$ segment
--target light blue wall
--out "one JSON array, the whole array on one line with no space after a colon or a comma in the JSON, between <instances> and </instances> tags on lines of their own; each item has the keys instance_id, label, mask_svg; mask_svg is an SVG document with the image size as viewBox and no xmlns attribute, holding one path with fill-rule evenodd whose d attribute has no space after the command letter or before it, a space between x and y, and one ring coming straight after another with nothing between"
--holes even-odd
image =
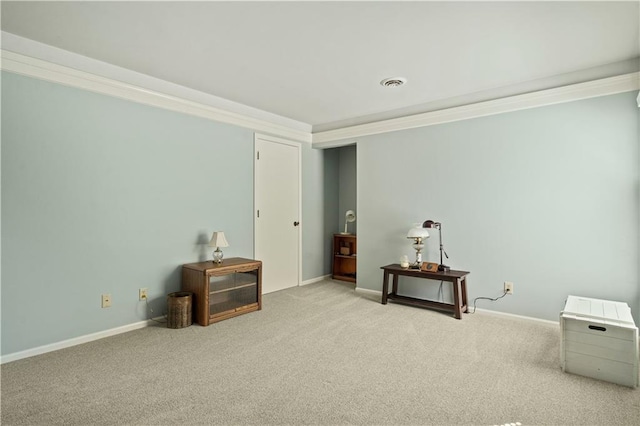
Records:
<instances>
[{"instance_id":1,"label":"light blue wall","mask_svg":"<svg viewBox=\"0 0 640 426\"><path fill-rule=\"evenodd\" d=\"M146 316L143 303L138 302L138 289L147 286L156 315L164 311L166 294L180 288L180 264L210 258L210 248L205 246L213 230L224 230L230 244L224 256L253 257L253 132L244 129L7 73L2 74L2 353L7 354L143 320ZM100 307L102 293L111 293L114 305L107 310Z\"/></svg>"},{"instance_id":2,"label":"light blue wall","mask_svg":"<svg viewBox=\"0 0 640 426\"><path fill-rule=\"evenodd\" d=\"M302 251L303 281L321 277L330 274L331 268L331 238L337 226L336 212L338 199L337 156L329 150L322 150L314 149L308 144L302 144L303 173L303 194Z\"/></svg>"},{"instance_id":3,"label":"light blue wall","mask_svg":"<svg viewBox=\"0 0 640 426\"><path fill-rule=\"evenodd\" d=\"M2 256L2 245L0 241L0 319L1 321L2 317ZM0 188L2 188L2 154L1 156L2 148L2 141L1 126L0 128ZM0 192L0 240L2 235L2 204L1 189ZM3 352L2 351L1 327L0 323L0 356ZM3 74L4 73L0 72L0 90L2 86ZM0 102L0 120L2 116L2 102ZM1 90L0 95L1 97Z\"/></svg>"},{"instance_id":4,"label":"light blue wall","mask_svg":"<svg viewBox=\"0 0 640 426\"><path fill-rule=\"evenodd\" d=\"M333 234L343 232L345 223L345 214L347 210L354 210L356 213L356 221L349 224L348 229L350 233L357 233L357 149L355 144L351 145L326 149L322 150L326 153L325 160L325 170L333 176L333 185L335 185L335 192L327 194L326 203L327 208L332 207L334 211L330 212L335 216L334 221L335 225L332 230L331 239Z\"/></svg>"},{"instance_id":5,"label":"light blue wall","mask_svg":"<svg viewBox=\"0 0 640 426\"><path fill-rule=\"evenodd\" d=\"M333 248L333 235L338 232L340 225L336 212L338 208L339 198L339 156L337 150L322 150L324 154L324 223L324 245L323 251L327 256L324 266L325 275L332 274Z\"/></svg>"},{"instance_id":6,"label":"light blue wall","mask_svg":"<svg viewBox=\"0 0 640 426\"><path fill-rule=\"evenodd\" d=\"M454 268L471 271L469 278L469 297L502 295L503 280L515 282L514 294L496 302L479 302L478 307L556 321L568 294L628 302L634 313L639 313L639 161L639 127L635 92L609 96L434 126L367 137L358 141L358 194L359 224L358 287L380 290L382 278L381 266L397 262L401 254L416 255L405 236L412 223L432 219L442 222L445 248L450 256L448 264ZM405 294L437 299L437 287L410 280L402 287ZM427 241L426 260L438 261L437 232ZM446 285L443 300L450 301L451 293Z\"/></svg>"},{"instance_id":7,"label":"light blue wall","mask_svg":"<svg viewBox=\"0 0 640 426\"><path fill-rule=\"evenodd\" d=\"M210 257L206 243L212 230L224 229L231 243L225 256L253 256L253 136L252 131L2 72L1 229L1 275L2 355L144 320L144 306L136 300L138 288L147 287L156 314L165 310L165 294L179 288L180 264ZM397 261L400 254L414 254L404 235L409 224L429 218L441 219L452 266L471 270L470 296L500 293L503 279L516 282L514 297L483 307L556 320L559 301L569 293L629 301L640 317L640 292L638 288L638 240L627 236L638 235L639 190L638 111L630 108L629 94L366 138L358 146L359 287L380 289L380 265ZM315 150L302 143L303 195L303 281L330 273L331 235L344 226L338 200L341 159L336 150ZM112 293L113 308L100 309L100 294ZM437 234L429 240L428 257L437 259ZM603 226L593 226L590 221L604 218Z\"/></svg>"},{"instance_id":8,"label":"light blue wall","mask_svg":"<svg viewBox=\"0 0 640 426\"><path fill-rule=\"evenodd\" d=\"M356 145L344 146L346 147L337 148L339 156L339 198L338 217L340 225L340 231L344 231L345 216L346 210L354 210L356 213L356 221L348 224L348 231L357 235L358 214L356 202L357 198L357 169L356 165L357 161L356 157L357 153Z\"/></svg>"},{"instance_id":9,"label":"light blue wall","mask_svg":"<svg viewBox=\"0 0 640 426\"><path fill-rule=\"evenodd\" d=\"M183 263L210 259L212 249L206 246L213 230L224 230L230 244L224 256L253 257L253 131L197 118L8 73L2 73L2 119L1 196L2 255L2 339L1 354L9 354L147 319L144 304L138 301L138 288L147 287L155 316L166 310L166 294L180 288L180 268ZM331 267L330 247L331 235L336 228L338 158L302 143L302 280L328 275ZM114 305L107 310L99 307L102 293L111 293Z\"/></svg>"}]
</instances>

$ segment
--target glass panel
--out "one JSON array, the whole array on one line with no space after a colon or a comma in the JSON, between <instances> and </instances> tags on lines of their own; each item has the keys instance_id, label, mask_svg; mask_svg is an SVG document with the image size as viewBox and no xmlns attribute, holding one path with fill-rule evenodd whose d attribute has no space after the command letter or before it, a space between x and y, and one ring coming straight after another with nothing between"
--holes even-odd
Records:
<instances>
[{"instance_id":1,"label":"glass panel","mask_svg":"<svg viewBox=\"0 0 640 426\"><path fill-rule=\"evenodd\" d=\"M210 306L210 315L213 315L232 310L251 304L257 303L258 299L257 288L257 271L243 273L235 273L227 276L210 278L210 294L209 298Z\"/></svg>"},{"instance_id":2,"label":"glass panel","mask_svg":"<svg viewBox=\"0 0 640 426\"><path fill-rule=\"evenodd\" d=\"M253 303L257 303L257 285L253 284L248 286L216 293L210 295L210 314L212 315L239 308Z\"/></svg>"},{"instance_id":3,"label":"glass panel","mask_svg":"<svg viewBox=\"0 0 640 426\"><path fill-rule=\"evenodd\" d=\"M235 286L235 274L229 274L231 275L219 276L214 276L210 277L210 292L212 293L232 288Z\"/></svg>"}]
</instances>

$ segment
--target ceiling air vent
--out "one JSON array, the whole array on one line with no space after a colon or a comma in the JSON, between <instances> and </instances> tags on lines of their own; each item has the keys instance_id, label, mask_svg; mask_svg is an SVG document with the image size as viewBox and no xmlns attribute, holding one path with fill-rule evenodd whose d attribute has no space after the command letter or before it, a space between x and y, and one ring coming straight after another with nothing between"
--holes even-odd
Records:
<instances>
[{"instance_id":1,"label":"ceiling air vent","mask_svg":"<svg viewBox=\"0 0 640 426\"><path fill-rule=\"evenodd\" d=\"M407 80L405 78L399 77L395 77L393 78L387 78L381 81L380 84L385 87L397 87L401 86L405 84Z\"/></svg>"}]
</instances>

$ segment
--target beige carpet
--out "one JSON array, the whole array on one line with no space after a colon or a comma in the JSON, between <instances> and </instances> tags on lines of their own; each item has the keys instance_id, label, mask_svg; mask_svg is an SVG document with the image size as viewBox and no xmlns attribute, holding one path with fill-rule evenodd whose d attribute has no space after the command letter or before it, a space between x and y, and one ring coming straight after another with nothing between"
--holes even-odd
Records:
<instances>
[{"instance_id":1,"label":"beige carpet","mask_svg":"<svg viewBox=\"0 0 640 426\"><path fill-rule=\"evenodd\" d=\"M640 425L640 390L562 373L559 367L559 331L557 326L483 313L467 314L459 321L444 313L394 304L383 306L376 297L355 293L350 285L328 281L265 295L263 310L205 327L196 326L174 330L158 325L1 366L2 425L88 425L111 424L158 425L215 424L377 424L491 425L519 422L525 425Z\"/></svg>"}]
</instances>

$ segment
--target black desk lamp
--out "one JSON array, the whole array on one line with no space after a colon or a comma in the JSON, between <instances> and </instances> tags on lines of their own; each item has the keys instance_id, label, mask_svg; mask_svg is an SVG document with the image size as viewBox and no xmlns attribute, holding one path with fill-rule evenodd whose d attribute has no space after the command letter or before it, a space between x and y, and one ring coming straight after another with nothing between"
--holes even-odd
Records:
<instances>
[{"instance_id":1,"label":"black desk lamp","mask_svg":"<svg viewBox=\"0 0 640 426\"><path fill-rule=\"evenodd\" d=\"M448 260L448 256L443 247L442 238L441 223L430 220L428 220L423 223L423 228L434 228L438 229L439 233L440 257L440 263L438 267L438 271L443 272L450 272L450 267L443 264L443 253Z\"/></svg>"}]
</instances>

